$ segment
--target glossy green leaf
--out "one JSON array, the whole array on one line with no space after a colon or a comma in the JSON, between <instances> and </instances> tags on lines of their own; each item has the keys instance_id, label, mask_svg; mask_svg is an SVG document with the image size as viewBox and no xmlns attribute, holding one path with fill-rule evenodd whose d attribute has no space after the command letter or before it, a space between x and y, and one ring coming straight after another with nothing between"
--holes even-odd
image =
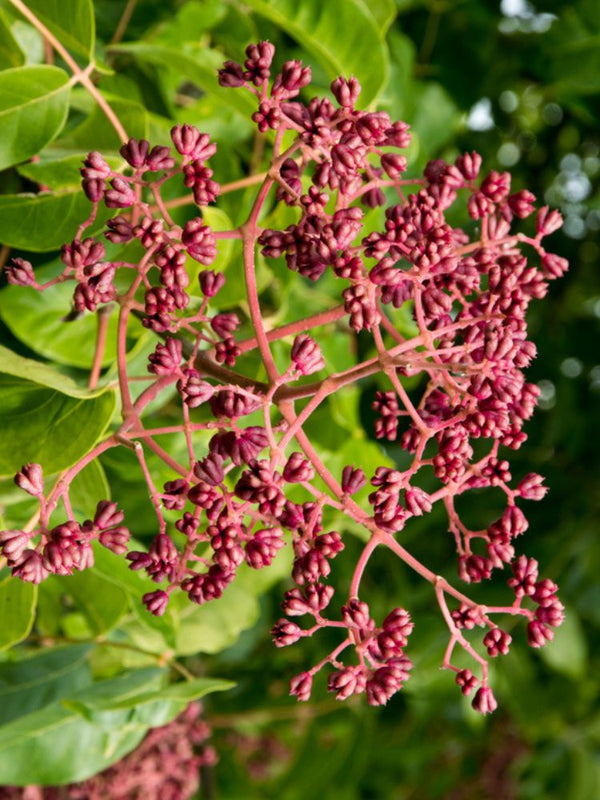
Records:
<instances>
[{"instance_id":1,"label":"glossy green leaf","mask_svg":"<svg viewBox=\"0 0 600 800\"><path fill-rule=\"evenodd\" d=\"M65 71L56 67L43 65L17 67L0 72L0 126L2 130L0 141L0 170L28 159L56 137L64 125L67 115L70 89L68 76ZM0 226L3 240L4 232Z\"/></svg>"},{"instance_id":2,"label":"glossy green leaf","mask_svg":"<svg viewBox=\"0 0 600 800\"><path fill-rule=\"evenodd\" d=\"M0 238L8 246L34 252L47 252L59 249L64 243L72 240L79 225L89 217L93 206L80 189L73 189L59 193L52 193L5 195L0 196ZM101 209L97 220L97 224L113 215L107 210Z\"/></svg>"},{"instance_id":3,"label":"glossy green leaf","mask_svg":"<svg viewBox=\"0 0 600 800\"><path fill-rule=\"evenodd\" d=\"M28 287L8 286L0 294L0 317L16 337L42 356L61 364L90 369L94 358L98 321L95 313L86 313L73 320L64 321L71 308L74 283L66 282L51 287L43 293ZM109 320L103 365L107 365L115 360L117 321L117 314L113 313ZM45 370L33 362L31 375L20 375L40 380L40 375L50 374L50 367ZM71 380L66 385L74 388ZM60 383L55 383L56 388L60 388Z\"/></svg>"},{"instance_id":4,"label":"glossy green leaf","mask_svg":"<svg viewBox=\"0 0 600 800\"><path fill-rule=\"evenodd\" d=\"M176 715L181 706L168 700L138 709L132 708L102 713L101 719L87 720L79 706L89 700L111 697L114 702L162 688L163 670L140 670L111 680L101 681L41 708L0 727L0 783L18 785L35 784L52 785L80 781L106 768L137 746L149 727L164 724Z\"/></svg>"},{"instance_id":5,"label":"glossy green leaf","mask_svg":"<svg viewBox=\"0 0 600 800\"><path fill-rule=\"evenodd\" d=\"M0 374L9 375L55 390L70 397L81 399L90 399L106 392L106 388L102 387L92 390L82 387L71 378L63 374L49 365L27 358L18 355L0 344ZM32 336L36 329L32 326L31 331Z\"/></svg>"},{"instance_id":6,"label":"glossy green leaf","mask_svg":"<svg viewBox=\"0 0 600 800\"><path fill-rule=\"evenodd\" d=\"M91 60L94 53L95 31L95 24L92 0L27 0L27 6L72 54L79 55L87 61Z\"/></svg>"},{"instance_id":7,"label":"glossy green leaf","mask_svg":"<svg viewBox=\"0 0 600 800\"><path fill-rule=\"evenodd\" d=\"M3 435L0 439L0 475L13 475L25 462L36 462L41 464L45 473L58 472L72 465L92 448L107 427L115 411L116 399L113 392L107 392L89 399L78 399L29 381L4 374L0 376L0 415L3 421Z\"/></svg>"},{"instance_id":8,"label":"glossy green leaf","mask_svg":"<svg viewBox=\"0 0 600 800\"><path fill-rule=\"evenodd\" d=\"M5 649L12 646L25 638L29 633L34 621L37 596L37 586L12 577L8 577L0 582L0 618L2 622L0 629L0 649Z\"/></svg>"},{"instance_id":9,"label":"glossy green leaf","mask_svg":"<svg viewBox=\"0 0 600 800\"><path fill-rule=\"evenodd\" d=\"M362 87L361 101L363 105L371 102L386 85L389 71L389 61L387 49L373 16L361 0L346 0L340 3L323 2L319 0L304 0L300 2L293 0L247 0L247 5L260 15L268 19L291 36L325 68L330 79L343 75L347 77L352 74L358 78Z\"/></svg>"},{"instance_id":10,"label":"glossy green leaf","mask_svg":"<svg viewBox=\"0 0 600 800\"><path fill-rule=\"evenodd\" d=\"M48 648L31 656L0 664L0 725L5 726L8 722L59 700L63 697L74 693L91 684L92 679L87 657L91 648L86 644Z\"/></svg>"},{"instance_id":11,"label":"glossy green leaf","mask_svg":"<svg viewBox=\"0 0 600 800\"><path fill-rule=\"evenodd\" d=\"M24 54L14 36L10 28L8 20L3 10L0 8L0 69L5 69L22 65L25 60Z\"/></svg>"}]
</instances>

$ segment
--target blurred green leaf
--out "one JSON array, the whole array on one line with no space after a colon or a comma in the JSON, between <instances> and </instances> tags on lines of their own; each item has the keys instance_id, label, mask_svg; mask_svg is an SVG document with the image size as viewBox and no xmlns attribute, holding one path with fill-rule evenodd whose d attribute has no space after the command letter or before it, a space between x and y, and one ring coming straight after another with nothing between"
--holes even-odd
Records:
<instances>
[{"instance_id":1,"label":"blurred green leaf","mask_svg":"<svg viewBox=\"0 0 600 800\"><path fill-rule=\"evenodd\" d=\"M190 702L211 693L219 691L225 691L235 686L234 682L213 678L200 678L193 680L180 682L152 691L141 693L135 693L123 699L107 695L82 701L81 706L91 711L123 710L131 708L138 708L143 705L165 700L172 701L177 704L182 704L184 708Z\"/></svg>"},{"instance_id":2,"label":"blurred green leaf","mask_svg":"<svg viewBox=\"0 0 600 800\"><path fill-rule=\"evenodd\" d=\"M3 10L0 7L0 69L21 66L25 60L24 54L14 36L10 28L8 20Z\"/></svg>"},{"instance_id":3,"label":"blurred green leaf","mask_svg":"<svg viewBox=\"0 0 600 800\"><path fill-rule=\"evenodd\" d=\"M419 138L420 150L424 159L429 160L454 136L459 123L458 110L451 98L441 85L436 83L425 84L419 95L416 104L416 108L412 122L413 127Z\"/></svg>"},{"instance_id":4,"label":"blurred green leaf","mask_svg":"<svg viewBox=\"0 0 600 800\"><path fill-rule=\"evenodd\" d=\"M23 640L29 633L34 621L37 596L37 586L13 577L8 577L0 582L0 618L2 622L0 629L0 649L6 649Z\"/></svg>"},{"instance_id":5,"label":"blurred green leaf","mask_svg":"<svg viewBox=\"0 0 600 800\"><path fill-rule=\"evenodd\" d=\"M0 782L5 785L24 785L34 783L45 785L55 785L83 780L109 766L137 746L150 726L165 724L178 713L179 707L169 701L157 702L154 706L106 712L101 720L88 721L77 707L77 703L104 697L116 702L138 694L161 689L164 674L161 669L136 671L114 679L98 682L70 695L24 715L0 727Z\"/></svg>"},{"instance_id":6,"label":"blurred green leaf","mask_svg":"<svg viewBox=\"0 0 600 800\"><path fill-rule=\"evenodd\" d=\"M57 67L44 65L17 67L0 72L0 125L2 129L2 136L0 140L0 170L29 159L57 136L64 125L67 117L70 87L67 73ZM0 220L0 236L4 241L4 230Z\"/></svg>"},{"instance_id":7,"label":"blurred green leaf","mask_svg":"<svg viewBox=\"0 0 600 800\"><path fill-rule=\"evenodd\" d=\"M142 602L142 596L146 593L157 589L157 585L144 573L140 571L134 571L129 568L129 562L97 544L94 548L95 554L95 570L102 577L125 592L129 599L129 603L136 616L136 627L149 628L151 632L157 635L156 647L158 652L166 646L174 648L176 644L176 636L179 625L179 616L171 604L163 616L157 617L149 613ZM136 548L137 544L133 542L129 544L132 550Z\"/></svg>"},{"instance_id":8,"label":"blurred green leaf","mask_svg":"<svg viewBox=\"0 0 600 800\"><path fill-rule=\"evenodd\" d=\"M94 54L95 32L95 24L92 0L27 0L27 6L72 54L79 55L87 61L91 60Z\"/></svg>"},{"instance_id":9,"label":"blurred green leaf","mask_svg":"<svg viewBox=\"0 0 600 800\"><path fill-rule=\"evenodd\" d=\"M587 648L584 633L575 609L567 608L564 623L558 628L554 630L554 639L540 650L541 657L553 670L574 679L581 679L585 674L587 667Z\"/></svg>"},{"instance_id":10,"label":"blurred green leaf","mask_svg":"<svg viewBox=\"0 0 600 800\"><path fill-rule=\"evenodd\" d=\"M129 54L137 60L176 71L181 75L182 79L196 84L206 92L215 93L232 108L246 118L256 110L256 101L247 93L219 87L217 77L217 71L225 60L222 54L209 48L199 46L189 50L179 50L169 47L142 42L120 44L109 48L109 52Z\"/></svg>"},{"instance_id":11,"label":"blurred green leaf","mask_svg":"<svg viewBox=\"0 0 600 800\"><path fill-rule=\"evenodd\" d=\"M362 3L374 19L381 33L385 35L391 24L396 17L397 11L394 0L370 0Z\"/></svg>"},{"instance_id":12,"label":"blurred green leaf","mask_svg":"<svg viewBox=\"0 0 600 800\"><path fill-rule=\"evenodd\" d=\"M60 150L86 151L97 150L106 155L106 151L117 152L122 144L118 134L102 109L96 104L90 105L91 98L84 96L82 99L87 111L84 121L77 127L56 141L54 146ZM149 117L148 112L144 106L131 99L124 99L105 92L104 97L130 137L139 139L148 137Z\"/></svg>"},{"instance_id":13,"label":"blurred green leaf","mask_svg":"<svg viewBox=\"0 0 600 800\"><path fill-rule=\"evenodd\" d=\"M95 637L106 633L116 627L119 621L129 611L129 599L126 592L104 577L95 568L81 572L76 572L69 576L55 578L64 593L73 599L75 606L85 617L91 635Z\"/></svg>"}]
</instances>

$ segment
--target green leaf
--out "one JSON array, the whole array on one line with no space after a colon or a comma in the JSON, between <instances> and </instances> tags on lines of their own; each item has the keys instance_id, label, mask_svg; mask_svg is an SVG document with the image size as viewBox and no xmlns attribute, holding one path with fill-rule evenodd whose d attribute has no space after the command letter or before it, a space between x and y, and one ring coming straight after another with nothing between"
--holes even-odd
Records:
<instances>
[{"instance_id":1,"label":"green leaf","mask_svg":"<svg viewBox=\"0 0 600 800\"><path fill-rule=\"evenodd\" d=\"M198 653L217 653L235 643L242 632L253 626L258 619L260 610L258 598L274 583L289 573L291 548L283 548L269 568L257 571L243 565L239 570L235 581L228 587L221 598L199 606L190 603L187 597L180 594L180 625L177 634L176 650L178 655L192 655Z\"/></svg>"},{"instance_id":2,"label":"green leaf","mask_svg":"<svg viewBox=\"0 0 600 800\"><path fill-rule=\"evenodd\" d=\"M197 47L189 52L159 45L141 42L124 43L108 48L109 52L129 54L137 60L176 71L182 76L182 80L191 81L207 92L215 93L232 108L246 118L256 110L256 101L247 93L219 87L216 71L222 66L225 59L221 53L206 47Z\"/></svg>"},{"instance_id":3,"label":"green leaf","mask_svg":"<svg viewBox=\"0 0 600 800\"><path fill-rule=\"evenodd\" d=\"M137 708L102 712L99 719L87 720L82 711L86 702L109 697L114 702L161 689L165 671L156 669L138 670L116 678L98 682L72 694L0 727L0 783L4 785L22 785L31 784L54 785L80 781L110 766L137 746L151 726L163 725L177 714L182 705L169 699Z\"/></svg>"},{"instance_id":4,"label":"green leaf","mask_svg":"<svg viewBox=\"0 0 600 800\"><path fill-rule=\"evenodd\" d=\"M55 146L61 150L70 149L78 152L82 151L99 150L105 155L107 150L118 151L122 143L116 131L100 107L94 104L86 110L86 116L84 120L78 127L56 141ZM121 122L130 137L139 139L148 137L149 117L147 110L140 104L130 99L125 100L107 93L102 93L105 99ZM90 98L86 96L82 99L85 106L90 106Z\"/></svg>"},{"instance_id":5,"label":"green leaf","mask_svg":"<svg viewBox=\"0 0 600 800\"><path fill-rule=\"evenodd\" d=\"M577 613L572 608L566 610L565 620L561 626L554 630L554 639L540 650L540 654L547 665L557 672L578 681L586 674L588 658L586 639Z\"/></svg>"},{"instance_id":6,"label":"green leaf","mask_svg":"<svg viewBox=\"0 0 600 800\"><path fill-rule=\"evenodd\" d=\"M416 111L412 120L412 127L418 135L422 154L425 159L432 158L454 135L457 129L459 121L458 110L454 102L443 87L435 82L426 85L420 92L416 106Z\"/></svg>"},{"instance_id":7,"label":"green leaf","mask_svg":"<svg viewBox=\"0 0 600 800\"><path fill-rule=\"evenodd\" d=\"M106 386L91 390L80 386L67 376L50 366L40 362L20 356L0 344L0 374L10 375L48 388L54 389L67 396L80 399L90 399L107 392ZM36 328L31 328L32 333Z\"/></svg>"},{"instance_id":8,"label":"green leaf","mask_svg":"<svg viewBox=\"0 0 600 800\"><path fill-rule=\"evenodd\" d=\"M105 578L94 569L83 572L77 572L70 576L56 578L64 594L69 595L74 601L76 609L83 614L86 620L88 628L93 637L104 634L116 627L119 621L129 611L129 599L127 593Z\"/></svg>"},{"instance_id":9,"label":"green leaf","mask_svg":"<svg viewBox=\"0 0 600 800\"><path fill-rule=\"evenodd\" d=\"M214 678L199 678L194 680L175 683L159 690L133 694L125 699L109 697L93 698L83 702L82 706L91 711L121 710L131 708L138 708L145 704L154 703L158 700L169 700L186 706L190 702L213 692L229 690L235 686L235 682Z\"/></svg>"},{"instance_id":10,"label":"green leaf","mask_svg":"<svg viewBox=\"0 0 600 800\"><path fill-rule=\"evenodd\" d=\"M4 169L25 160L34 155L47 144L54 139L63 127L67 116L70 89L68 76L65 71L56 67L43 65L17 67L0 72L0 126L2 130L2 136L0 140L0 169Z\"/></svg>"},{"instance_id":11,"label":"green leaf","mask_svg":"<svg viewBox=\"0 0 600 800\"><path fill-rule=\"evenodd\" d=\"M13 334L40 355L61 364L90 369L94 358L98 321L95 313L85 313L74 320L64 321L71 307L74 282L57 284L42 292L30 287L7 286L0 294L0 316ZM116 357L117 314L113 313L109 320L102 366L112 363ZM15 373L27 378L54 373L58 377L58 372L49 367L45 369L37 362L31 362L31 372L28 376L20 372ZM66 393L72 393L76 388L72 381L67 380L66 385L70 389ZM39 280L43 280L44 270L36 270ZM0 364L4 363L3 350L0 350ZM58 382L50 385L61 388ZM56 381L64 381L62 374Z\"/></svg>"},{"instance_id":12,"label":"green leaf","mask_svg":"<svg viewBox=\"0 0 600 800\"><path fill-rule=\"evenodd\" d=\"M47 649L28 657L0 664L0 723L2 727L12 720L48 705L91 684L92 679L87 657L91 647L87 643Z\"/></svg>"},{"instance_id":13,"label":"green leaf","mask_svg":"<svg viewBox=\"0 0 600 800\"><path fill-rule=\"evenodd\" d=\"M92 0L27 0L27 6L70 52L85 58L86 62L90 61L94 55L95 27Z\"/></svg>"},{"instance_id":14,"label":"green leaf","mask_svg":"<svg viewBox=\"0 0 600 800\"><path fill-rule=\"evenodd\" d=\"M143 604L141 598L145 593L156 590L157 586L144 572L131 570L128 563L121 557L117 556L103 547L96 545L94 549L95 555L95 571L111 583L127 593L130 605L136 615L137 621L136 628L140 629L140 624L158 635L156 645L158 653L165 644L169 647L175 647L176 641L176 631L179 624L179 617L176 611L170 606L162 617L157 617L149 613ZM130 549L136 549L137 545L133 540L130 544Z\"/></svg>"},{"instance_id":15,"label":"green leaf","mask_svg":"<svg viewBox=\"0 0 600 800\"><path fill-rule=\"evenodd\" d=\"M79 188L59 193L21 194L0 196L0 237L7 246L33 252L47 252L59 249L64 243L72 240L79 225L89 217L92 207L90 202ZM96 221L98 225L111 216L113 212L102 208Z\"/></svg>"},{"instance_id":16,"label":"green leaf","mask_svg":"<svg viewBox=\"0 0 600 800\"><path fill-rule=\"evenodd\" d=\"M3 435L0 439L0 475L10 475L15 473L24 462L39 462L46 473L58 472L69 467L91 450L108 425L115 411L116 397L112 391L87 399L78 399L29 381L4 374L0 376L0 414L3 420Z\"/></svg>"},{"instance_id":17,"label":"green leaf","mask_svg":"<svg viewBox=\"0 0 600 800\"><path fill-rule=\"evenodd\" d=\"M361 103L370 104L388 82L389 60L386 46L372 14L361 0L346 0L334 3L320 0L270 0L247 0L246 5L275 24L291 36L324 67L330 79L343 75L347 77L352 74L358 78L362 86Z\"/></svg>"},{"instance_id":18,"label":"green leaf","mask_svg":"<svg viewBox=\"0 0 600 800\"><path fill-rule=\"evenodd\" d=\"M179 8L169 21L160 28L153 40L165 45L179 48L182 42L197 42L203 32L214 27L221 22L227 13L227 6L220 0L191 0Z\"/></svg>"},{"instance_id":19,"label":"green leaf","mask_svg":"<svg viewBox=\"0 0 600 800\"><path fill-rule=\"evenodd\" d=\"M0 649L5 649L23 640L29 633L34 621L37 596L37 586L12 577L8 577L0 583L0 618L2 622L0 629Z\"/></svg>"},{"instance_id":20,"label":"green leaf","mask_svg":"<svg viewBox=\"0 0 600 800\"><path fill-rule=\"evenodd\" d=\"M228 215L220 209L212 207L207 207L202 210L202 216L205 221L211 228L215 232L232 230L234 227L232 222ZM232 239L224 239L218 241L218 253L216 259L211 265L211 269L219 271L225 271L231 260L236 242Z\"/></svg>"},{"instance_id":21,"label":"green leaf","mask_svg":"<svg viewBox=\"0 0 600 800\"><path fill-rule=\"evenodd\" d=\"M396 16L397 12L394 0L369 0L362 3L374 19L379 29L384 36Z\"/></svg>"},{"instance_id":22,"label":"green leaf","mask_svg":"<svg viewBox=\"0 0 600 800\"><path fill-rule=\"evenodd\" d=\"M95 510L97 502L102 499L111 499L110 489L103 468L98 460L94 460L81 470L71 484L69 493L72 507L75 514L91 516Z\"/></svg>"},{"instance_id":23,"label":"green leaf","mask_svg":"<svg viewBox=\"0 0 600 800\"><path fill-rule=\"evenodd\" d=\"M25 56L18 43L14 37L4 11L0 8L0 69L21 66L25 60Z\"/></svg>"}]
</instances>

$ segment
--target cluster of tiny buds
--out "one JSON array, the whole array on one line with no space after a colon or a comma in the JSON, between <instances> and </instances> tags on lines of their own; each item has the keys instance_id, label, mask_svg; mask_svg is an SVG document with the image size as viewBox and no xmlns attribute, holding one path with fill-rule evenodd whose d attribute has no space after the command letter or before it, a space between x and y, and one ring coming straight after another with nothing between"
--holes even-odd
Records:
<instances>
[{"instance_id":1,"label":"cluster of tiny buds","mask_svg":"<svg viewBox=\"0 0 600 800\"><path fill-rule=\"evenodd\" d=\"M538 578L538 563L516 552L516 541L529 527L520 501L542 500L546 492L542 477L533 473L514 481L504 450L516 450L525 442L524 424L533 414L540 392L522 373L537 352L527 337L526 311L569 266L563 258L547 251L543 240L560 227L562 219L526 190L512 192L509 173L481 173L480 155L464 153L452 163L431 160L420 177L408 177L409 127L384 112L359 111L360 83L353 77L334 80L330 98L299 99L311 79L310 68L289 60L272 79L273 46L265 41L248 46L244 63L226 62L218 74L221 87L250 91L259 105L253 119L260 131L293 132L295 139L285 152L276 151L262 185L274 200L296 210L296 222L281 230L258 227L256 206L247 224L231 231L212 231L201 209L216 201L221 190L209 165L217 145L191 125L176 125L171 132L172 148L130 138L122 147L123 167L115 171L98 152L89 153L81 171L83 188L95 211L61 253L64 270L47 284L38 284L31 263L17 257L6 270L10 283L43 289L59 281L75 280L73 306L78 314L117 304L124 319L133 311L158 340L148 359L149 385L134 404L124 395L125 420L111 446L127 439L147 404L165 389L175 390L184 420L178 430L188 440L189 465L178 465L160 492L150 480L141 442L134 443L158 518L158 529L147 550L128 550L129 532L115 503L101 499L93 519L78 524L67 507L68 520L51 527L47 522L59 499L69 499L66 479L45 498L40 465L28 464L16 475L17 485L41 502L40 525L32 531L1 531L0 548L15 576L37 583L51 573L64 575L93 565L93 540L128 559L132 570L142 570L161 587L143 595L149 613L163 615L176 589L198 605L220 597L244 564L253 570L268 567L288 541L293 549L292 581L272 637L279 648L326 628L339 628L343 639L327 658L292 680L291 694L308 700L314 675L329 663L328 687L339 700L364 692L370 705L382 705L403 686L413 665L403 651L413 626L408 611L394 607L378 628L357 589L373 545L386 545L403 559L397 537L410 521L443 503L457 550L459 578L476 584L509 565L515 600L508 613L526 618L528 644L537 648L549 641L565 615L552 581ZM287 342L288 366L279 374L273 363L253 279L254 257L245 246L243 266L255 339L240 339L242 320L235 310L217 306L227 275L213 267L222 238L247 239L253 231L253 242L275 269L289 269L314 282L329 270L339 284L341 306L324 313L328 323L339 321L345 333L370 332L377 355L342 373L332 374L319 343L321 321L298 320L270 333ZM347 464L339 477L330 474L301 427L327 393L379 372L387 383L373 395L374 438L396 444L413 458L406 469L381 465L369 476L358 466ZM446 661L464 695L476 691L472 706L484 714L494 710L496 702L487 681L487 660L467 642L463 631L484 626L483 646L489 658L507 654L512 638L490 619L504 609L479 606L444 582L435 587L450 633L449 655L457 643L482 666L481 678ZM334 506L365 527L372 538L354 574L351 595L332 619L323 615L332 600L331 563L345 547L341 531L326 529L326 506ZM483 530L470 530L455 509L455 498L470 490L492 487L506 498L505 510ZM102 237L81 238L102 203L121 212L107 221L104 237L113 247L138 242L138 261L108 260ZM183 225L175 224L161 195L162 184L179 174L199 211ZM258 348L270 383L235 370L252 347ZM408 340L393 327L394 308L410 307L419 334ZM465 229L451 226L445 214L463 192L469 216ZM365 234L362 207L385 206L381 225ZM196 455L192 430L211 432L206 451ZM422 375L417 399L407 393L401 378ZM313 397L298 416L290 410L294 398ZM121 390L130 379L122 359L119 363ZM531 235L512 229L530 217ZM120 295L116 273L132 280ZM307 628L286 617L313 617ZM339 660L346 649L354 652L354 664ZM302 380L309 375L326 376L312 385ZM262 412L262 425L243 418ZM433 583L426 566L413 567ZM458 607L449 612L445 598L453 598Z\"/></svg>"},{"instance_id":2,"label":"cluster of tiny buds","mask_svg":"<svg viewBox=\"0 0 600 800\"><path fill-rule=\"evenodd\" d=\"M131 752L108 768L82 782L58 786L3 786L0 795L3 800L107 800L132 800L143 797L147 800L194 800L201 785L202 767L213 767L218 761L216 750L209 742L212 732L211 727L201 716L202 708L200 702L193 702L170 723L150 730L141 743Z\"/></svg>"}]
</instances>

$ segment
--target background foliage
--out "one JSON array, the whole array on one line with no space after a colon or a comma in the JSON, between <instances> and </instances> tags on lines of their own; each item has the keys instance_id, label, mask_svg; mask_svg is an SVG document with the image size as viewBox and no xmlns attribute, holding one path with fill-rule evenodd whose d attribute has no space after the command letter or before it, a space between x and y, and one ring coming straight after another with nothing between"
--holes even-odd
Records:
<instances>
[{"instance_id":1,"label":"background foliage","mask_svg":"<svg viewBox=\"0 0 600 800\"><path fill-rule=\"evenodd\" d=\"M598 271L600 214L600 19L596 0L528 3L524 0L301 0L28 0L27 4L83 68L94 58L94 80L131 135L166 144L173 121L193 123L219 141L214 172L223 181L241 177L261 165L262 145L248 119L253 107L242 94L218 89L215 70L224 58L242 59L246 44L265 37L278 46L278 58L304 58L322 89L340 72L359 76L365 101L409 122L416 136L410 152L410 170L419 171L429 159L477 148L488 168L511 170L515 189L526 188L562 210L567 222L553 249L571 260L571 271L530 314L532 336L540 352L528 375L543 388L541 408L528 426L529 443L515 454L515 465L545 474L552 492L530 512L529 551L560 586L569 617L550 646L539 654L517 644L496 670L500 708L490 719L477 717L439 666L445 633L433 607L430 586L381 559L365 585L375 609L393 597L410 608L417 625L410 643L416 669L404 692L379 713L360 702L340 706L325 696L299 708L287 695L287 679L311 661L307 646L275 652L266 632L277 615L285 564L239 580L222 599L199 609L176 609L161 620L148 616L139 601L145 579L107 552L97 553L97 570L34 587L0 579L0 715L0 783L58 783L87 777L133 748L149 727L170 720L195 696L237 685L205 701L221 760L213 775L214 797L461 800L474 798L592 800L600 793L598 692L600 600L599 510L600 280ZM80 162L90 148L117 154L119 139L84 87L70 82L71 71L8 0L0 1L0 238L3 259L24 253L43 274L54 274L59 245L71 237L90 206L78 187ZM9 476L26 460L39 460L49 472L59 472L87 451L116 413L109 362L100 390L85 391L95 332L93 315L66 323L70 288L58 286L43 295L17 287L3 287L0 296L0 476L3 527L26 521L32 508L16 491ZM152 535L152 521L128 453L112 452L82 472L73 501L81 514L89 514L107 480L141 540ZM357 463L381 463L380 446L370 439L373 386L364 385L361 396L334 401L311 434L324 451L341 432ZM406 531L406 542L433 568L453 572L452 545L433 515ZM274 325L285 322L289 304L308 311L323 286L288 289L288 274L271 275L263 264L263 287ZM244 295L233 246L220 254L232 308ZM213 228L241 221L240 200L226 195L209 221ZM219 675L173 686L166 650L195 675ZM147 347L142 327L130 330L132 359L144 357ZM341 588L351 573L352 545L336 565ZM326 358L343 369L346 344L332 341ZM77 427L86 437L68 436Z\"/></svg>"}]
</instances>

